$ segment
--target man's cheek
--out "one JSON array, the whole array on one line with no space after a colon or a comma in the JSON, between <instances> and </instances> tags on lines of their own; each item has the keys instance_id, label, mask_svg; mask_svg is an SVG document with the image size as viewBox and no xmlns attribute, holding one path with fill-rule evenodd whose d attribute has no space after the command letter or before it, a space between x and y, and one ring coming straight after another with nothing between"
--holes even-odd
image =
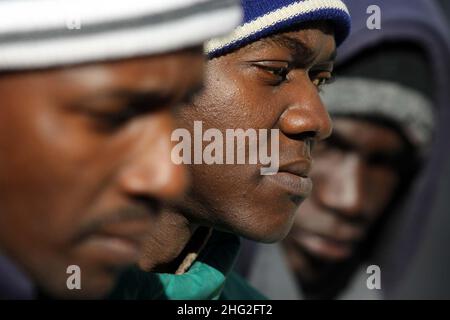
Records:
<instances>
[{"instance_id":1,"label":"man's cheek","mask_svg":"<svg viewBox=\"0 0 450 320\"><path fill-rule=\"evenodd\" d=\"M393 199L393 197L398 186L399 180L396 175L389 171L383 169L383 172L379 172L376 176L371 179L370 188L368 185L368 191L369 195L366 201L367 201L366 205L369 212L369 216L374 220L378 218L386 208Z\"/></svg>"}]
</instances>

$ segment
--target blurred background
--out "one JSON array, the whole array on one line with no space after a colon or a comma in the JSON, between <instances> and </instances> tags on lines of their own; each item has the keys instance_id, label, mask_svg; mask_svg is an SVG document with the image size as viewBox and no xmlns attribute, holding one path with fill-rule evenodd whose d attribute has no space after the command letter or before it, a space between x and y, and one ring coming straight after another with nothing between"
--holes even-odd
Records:
<instances>
[{"instance_id":1,"label":"blurred background","mask_svg":"<svg viewBox=\"0 0 450 320\"><path fill-rule=\"evenodd\" d=\"M352 34L339 50L335 72L335 83L324 88L322 96L334 121L334 130L331 138L315 148L314 167L311 177L314 181L314 189L311 197L300 206L292 232L282 244L264 245L245 240L237 266L238 271L263 293L273 299L450 299L450 228L450 0L344 0L349 8L353 21Z\"/></svg>"}]
</instances>

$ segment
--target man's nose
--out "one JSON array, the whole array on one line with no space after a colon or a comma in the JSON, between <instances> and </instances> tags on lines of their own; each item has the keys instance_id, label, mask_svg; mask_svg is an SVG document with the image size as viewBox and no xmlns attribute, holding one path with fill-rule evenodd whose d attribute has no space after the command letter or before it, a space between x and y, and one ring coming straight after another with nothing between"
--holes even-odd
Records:
<instances>
[{"instance_id":1,"label":"man's nose","mask_svg":"<svg viewBox=\"0 0 450 320\"><path fill-rule=\"evenodd\" d=\"M171 150L173 145L171 141L171 135L174 128L171 116L167 113L163 113L156 115L151 115L146 123L145 128L142 132L142 136L138 137L139 141L135 151L121 174L120 181L122 188L129 194L138 197L150 197L157 200L168 200L176 198L182 195L187 185L187 173L184 165L176 165L171 159Z\"/></svg>"},{"instance_id":2,"label":"man's nose","mask_svg":"<svg viewBox=\"0 0 450 320\"><path fill-rule=\"evenodd\" d=\"M332 124L328 113L324 105L321 100L316 87L308 81L308 83L301 88L295 91L291 96L291 104L283 113L280 118L280 129L288 136L304 135L315 138L317 140L322 140L328 137L332 131Z\"/></svg>"},{"instance_id":3,"label":"man's nose","mask_svg":"<svg viewBox=\"0 0 450 320\"><path fill-rule=\"evenodd\" d=\"M327 175L322 177L320 183L316 184L315 196L321 204L331 210L346 216L355 218L362 214L364 209L364 198L363 167L362 161L357 155L351 154L346 154L341 164L333 168L329 168Z\"/></svg>"}]
</instances>

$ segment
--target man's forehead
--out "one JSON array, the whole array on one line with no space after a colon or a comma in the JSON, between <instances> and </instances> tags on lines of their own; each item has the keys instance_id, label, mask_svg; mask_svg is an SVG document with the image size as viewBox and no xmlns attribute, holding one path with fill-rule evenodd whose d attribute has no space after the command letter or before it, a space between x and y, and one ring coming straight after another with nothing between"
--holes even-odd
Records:
<instances>
[{"instance_id":1,"label":"man's forehead","mask_svg":"<svg viewBox=\"0 0 450 320\"><path fill-rule=\"evenodd\" d=\"M4 81L9 87L18 88L23 92L29 90L42 95L72 98L83 101L96 101L107 98L122 98L128 96L157 95L162 97L173 98L189 96L198 91L203 85L203 71L204 58L201 50L196 49L192 51L186 51L187 55L177 55L173 54L153 56L145 58L127 59L115 61L107 61L99 63L80 64L69 66L44 69L21 71L0 77L0 86ZM189 57L189 59L177 60L181 56ZM175 61L171 58L176 58L176 63L170 63ZM38 88L47 88L42 91ZM185 64L185 68L180 67Z\"/></svg>"},{"instance_id":2,"label":"man's forehead","mask_svg":"<svg viewBox=\"0 0 450 320\"><path fill-rule=\"evenodd\" d=\"M56 73L62 78L75 81L80 81L85 83L106 86L118 84L126 85L128 83L134 85L137 81L145 87L159 88L182 84L187 76L194 82L202 75L203 65L203 56L201 51L192 51L185 54L178 53L176 54L151 56L140 58L122 60L75 66L56 70Z\"/></svg>"},{"instance_id":3,"label":"man's forehead","mask_svg":"<svg viewBox=\"0 0 450 320\"><path fill-rule=\"evenodd\" d=\"M403 144L402 136L395 130L379 121L375 121L374 119L367 119L356 117L348 117L341 116L333 118L333 140L338 140L355 149L364 150L367 152L391 152L400 149Z\"/></svg>"},{"instance_id":4,"label":"man's forehead","mask_svg":"<svg viewBox=\"0 0 450 320\"><path fill-rule=\"evenodd\" d=\"M242 49L251 51L275 48L286 49L290 51L293 56L302 61L309 60L320 54L325 55L323 60L332 61L336 59L336 46L331 32L329 39L333 39L333 41L328 41L316 35L323 34L328 35L328 33L323 33L321 30L310 27L305 29L301 28L295 31L290 30L263 38L250 44Z\"/></svg>"},{"instance_id":5,"label":"man's forehead","mask_svg":"<svg viewBox=\"0 0 450 320\"><path fill-rule=\"evenodd\" d=\"M322 46L318 49L315 42L306 40L293 32L289 32L291 33L286 33L275 35L271 37L264 39L262 42L270 43L280 47L286 48L290 50L296 56L313 56L322 49ZM329 55L329 60L334 60L336 56L335 46L333 46Z\"/></svg>"}]
</instances>

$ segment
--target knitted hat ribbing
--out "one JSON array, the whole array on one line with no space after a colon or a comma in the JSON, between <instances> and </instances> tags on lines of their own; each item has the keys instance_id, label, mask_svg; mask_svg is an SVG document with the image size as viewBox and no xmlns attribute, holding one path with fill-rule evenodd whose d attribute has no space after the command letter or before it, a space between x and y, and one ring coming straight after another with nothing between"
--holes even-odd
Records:
<instances>
[{"instance_id":1,"label":"knitted hat ribbing","mask_svg":"<svg viewBox=\"0 0 450 320\"><path fill-rule=\"evenodd\" d=\"M398 124L411 143L416 146L422 151L429 145L432 138L434 124L433 105L424 95L417 91L393 82L355 77L340 77L334 84L324 87L321 93L321 97L329 112L332 117L341 116L376 116L388 119Z\"/></svg>"},{"instance_id":2,"label":"knitted hat ribbing","mask_svg":"<svg viewBox=\"0 0 450 320\"><path fill-rule=\"evenodd\" d=\"M346 6L342 1L338 0L240 0L244 10L244 22L230 34L224 37L216 38L209 41L206 46L206 52L210 58L223 55L269 35L303 22L323 20L331 21L334 25L335 36L337 45L341 44L349 34L351 22L350 16Z\"/></svg>"},{"instance_id":3,"label":"knitted hat ribbing","mask_svg":"<svg viewBox=\"0 0 450 320\"><path fill-rule=\"evenodd\" d=\"M1 0L0 5L0 70L19 70L52 67L62 65L127 58L157 54L201 44L212 37L220 36L232 30L242 21L242 9L238 0L166 0L162 1L142 0L113 1L107 0L78 0L74 1L48 0ZM221 19L221 23L217 24L217 19Z\"/></svg>"}]
</instances>

